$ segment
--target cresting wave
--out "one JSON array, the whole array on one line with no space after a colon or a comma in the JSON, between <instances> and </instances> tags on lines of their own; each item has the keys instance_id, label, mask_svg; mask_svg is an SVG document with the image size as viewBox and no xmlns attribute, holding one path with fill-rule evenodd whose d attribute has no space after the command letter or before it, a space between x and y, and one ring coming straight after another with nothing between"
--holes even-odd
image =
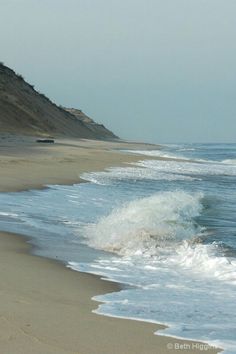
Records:
<instances>
[{"instance_id":1,"label":"cresting wave","mask_svg":"<svg viewBox=\"0 0 236 354\"><path fill-rule=\"evenodd\" d=\"M95 224L90 224L85 227L83 231L86 243L90 246L95 248L117 253L121 255L137 255L154 256L159 254L162 250L175 245L185 240L189 240L195 238L203 232L203 228L196 224L194 218L198 216L202 209L201 199L204 197L201 193L191 194L181 191L173 192L162 192L150 197L135 200L127 204L120 208L113 210L111 214L101 218L99 222Z\"/></svg>"},{"instance_id":2,"label":"cresting wave","mask_svg":"<svg viewBox=\"0 0 236 354\"><path fill-rule=\"evenodd\" d=\"M232 284L236 284L236 261L225 256L221 253L221 249L217 243L207 244L201 244L202 236L208 235L208 231L203 227L197 224L195 219L200 215L203 210L203 203L204 197L202 193L196 193L192 194L182 191L177 191L173 192L161 192L149 197L138 199L128 203L119 208L115 209L108 215L103 217L96 223L86 225L83 230L84 242L91 247L102 250L114 253L124 257L133 257L135 262L140 255L145 262L145 266L156 267L155 262L161 263L172 267L179 267L183 269L188 269L202 277L215 278Z\"/></svg>"}]
</instances>

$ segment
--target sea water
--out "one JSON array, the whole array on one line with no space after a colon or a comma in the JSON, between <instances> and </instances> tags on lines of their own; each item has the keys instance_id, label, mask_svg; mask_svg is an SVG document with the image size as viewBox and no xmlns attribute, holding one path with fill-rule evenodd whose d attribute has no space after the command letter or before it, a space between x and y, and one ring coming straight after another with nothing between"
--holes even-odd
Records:
<instances>
[{"instance_id":1,"label":"sea water","mask_svg":"<svg viewBox=\"0 0 236 354\"><path fill-rule=\"evenodd\" d=\"M118 168L109 168L103 172L86 173L81 176L87 183L70 186L48 186L45 190L16 193L0 194L0 229L29 235L34 246L34 252L43 256L60 259L69 267L75 270L97 274L103 277L126 285L121 291L94 297L101 303L95 312L104 315L136 319L165 324L169 327L162 331L158 331L158 335L170 335L182 338L201 340L215 346L224 348L226 353L236 353L236 308L235 304L236 274L236 144L176 144L162 146L160 150L144 151L128 151L140 155L140 161Z\"/></svg>"}]
</instances>

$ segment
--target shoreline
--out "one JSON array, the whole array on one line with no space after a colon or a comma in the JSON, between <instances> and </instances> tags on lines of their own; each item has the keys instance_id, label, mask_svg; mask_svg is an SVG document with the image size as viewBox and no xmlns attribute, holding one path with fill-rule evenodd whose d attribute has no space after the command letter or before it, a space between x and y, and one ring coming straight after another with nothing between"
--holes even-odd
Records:
<instances>
[{"instance_id":1,"label":"shoreline","mask_svg":"<svg viewBox=\"0 0 236 354\"><path fill-rule=\"evenodd\" d=\"M67 268L63 262L35 255L30 252L33 246L27 242L30 238L22 235L0 232L0 262L5 263L0 266L1 279L0 326L1 331L0 340L0 349L13 354L43 354L127 354L134 354L139 353L143 354L170 353L175 349L180 353L202 353L203 348L212 354L219 352L214 348L208 347L206 343L153 334L159 330L167 327L167 326L147 321L109 316L97 314L93 312L99 304L93 297L102 294L121 290L122 284L103 279L96 275L75 271ZM17 263L18 269L14 268Z\"/></svg>"},{"instance_id":2,"label":"shoreline","mask_svg":"<svg viewBox=\"0 0 236 354\"><path fill-rule=\"evenodd\" d=\"M30 238L19 235L0 232L0 240L3 263L2 267L1 303L0 328L5 328L4 335L0 335L0 348L15 354L25 353L48 354L52 353L63 354L78 353L83 354L130 354L169 353L175 349L180 353L199 353L203 351L197 346L203 343L154 334L159 329L167 328L167 326L135 319L123 319L93 313L99 302L91 299L97 295L119 290L123 286L108 280L102 280L99 276L75 271L67 268L63 262L31 254L32 246L27 243ZM78 141L78 145L72 145L64 141L62 145L51 147L40 147L36 153L27 157L25 150L19 153L18 160L22 162L6 171L5 176L15 169L15 175L20 164L22 169L22 178L36 165L35 159L38 163L37 173L46 165L44 173L39 176L37 181L31 179L31 184L22 186L22 180L18 180L18 186L14 185L11 179L7 186L7 180L1 177L1 191L7 192L31 189L31 186L44 188L40 181L48 174L50 180L57 179L57 184L71 184L80 182L78 175L82 172L101 170L107 167L119 165L141 159L142 155L126 155L119 152L111 151L113 143L105 142ZM58 177L53 170L48 169L48 162L53 163L59 171L67 169L70 178L63 180L65 171ZM79 169L76 181L72 182L71 176L74 172L75 168ZM65 160L70 150L72 169L68 169L69 163ZM74 149L79 149L80 156L73 161L75 153ZM209 348L207 352L214 353L221 351ZM15 154L14 149L8 159L11 161ZM10 264L10 260L17 265L17 269ZM55 158L60 154L60 164ZM67 318L65 322L58 321L62 318ZM7 277L2 273L7 270ZM46 328L48 332L43 328L48 321ZM74 156L68 146L73 149ZM22 268L26 274L21 274ZM34 279L37 271L38 278ZM79 160L82 166L78 167ZM123 143L118 142L119 147ZM147 144L141 144L142 148ZM83 165L87 160L87 166ZM55 175L50 176L51 171ZM30 143L28 148L32 149ZM40 272L42 278L38 277ZM24 326L23 322L28 322ZM174 346L179 344L179 348ZM7 312L8 316L3 314Z\"/></svg>"}]
</instances>

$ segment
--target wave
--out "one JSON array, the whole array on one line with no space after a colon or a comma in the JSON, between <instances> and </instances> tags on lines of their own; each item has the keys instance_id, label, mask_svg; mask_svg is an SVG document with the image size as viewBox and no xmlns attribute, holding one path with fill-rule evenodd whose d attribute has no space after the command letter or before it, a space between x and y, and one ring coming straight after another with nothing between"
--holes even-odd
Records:
<instances>
[{"instance_id":1,"label":"wave","mask_svg":"<svg viewBox=\"0 0 236 354\"><path fill-rule=\"evenodd\" d=\"M114 253L126 258L129 257L135 262L142 260L144 267L150 266L154 268L164 264L170 268L180 267L182 269L188 269L202 277L210 277L236 285L236 263L235 258L225 257L220 246L215 242L208 244L202 244L202 237L206 235L208 231L197 223L196 218L203 212L204 197L202 193L196 193L192 194L182 191L169 192L158 193L150 197L137 199L113 210L109 215L103 217L96 223L86 225L83 230L84 242L91 247L102 250ZM158 266L154 263L158 261Z\"/></svg>"},{"instance_id":2,"label":"wave","mask_svg":"<svg viewBox=\"0 0 236 354\"><path fill-rule=\"evenodd\" d=\"M148 166L142 165L142 161L139 163L131 163L136 167L118 167L110 168L103 172L95 172L83 173L80 178L90 182L101 185L107 185L113 183L114 181L129 180L160 180L175 181L179 180L179 181L183 180L192 181L197 179L197 178L189 176L180 173L176 173L173 169L173 173L169 169L166 174L164 170L162 171L158 171L154 168Z\"/></svg>"},{"instance_id":3,"label":"wave","mask_svg":"<svg viewBox=\"0 0 236 354\"><path fill-rule=\"evenodd\" d=\"M14 217L18 217L18 214L9 212L0 212L0 216L5 216Z\"/></svg>"},{"instance_id":4,"label":"wave","mask_svg":"<svg viewBox=\"0 0 236 354\"><path fill-rule=\"evenodd\" d=\"M196 148L181 148L176 151L196 151Z\"/></svg>"},{"instance_id":5,"label":"wave","mask_svg":"<svg viewBox=\"0 0 236 354\"><path fill-rule=\"evenodd\" d=\"M221 162L225 164L236 165L236 159L226 159Z\"/></svg>"},{"instance_id":6,"label":"wave","mask_svg":"<svg viewBox=\"0 0 236 354\"><path fill-rule=\"evenodd\" d=\"M220 161L215 160L192 157L187 157L180 154L175 154L160 150L146 150L148 151L142 150L125 150L130 153L134 153L152 157L154 157L166 160L175 160L181 162L197 163L199 164L220 165L224 164L235 165L236 163L236 159L227 159ZM192 148L182 148L175 151L179 152L189 151L193 151L196 149Z\"/></svg>"},{"instance_id":7,"label":"wave","mask_svg":"<svg viewBox=\"0 0 236 354\"><path fill-rule=\"evenodd\" d=\"M159 173L167 174L170 173L177 176L189 177L193 178L197 176L208 175L215 175L236 176L236 166L231 164L225 164L217 162L199 163L199 161L191 162L186 163L181 161L165 161L147 160L143 160L133 164L137 166L137 167L141 167L154 170Z\"/></svg>"},{"instance_id":8,"label":"wave","mask_svg":"<svg viewBox=\"0 0 236 354\"><path fill-rule=\"evenodd\" d=\"M191 160L191 159L181 155L177 155L170 153L165 152L161 150L125 150L126 152L131 153L139 154L147 156L157 157L167 159L181 160L185 160L187 161Z\"/></svg>"},{"instance_id":9,"label":"wave","mask_svg":"<svg viewBox=\"0 0 236 354\"><path fill-rule=\"evenodd\" d=\"M135 200L127 204L120 208L113 210L111 214L101 218L98 223L87 225L83 231L86 243L90 246L95 248L117 253L121 255L138 255L153 256L158 255L160 251L165 250L169 247L173 247L173 245L186 239L191 239L200 234L203 230L200 226L196 224L195 219L201 213L202 207L201 201L203 197L202 193L191 194L181 191L163 192L150 197Z\"/></svg>"},{"instance_id":10,"label":"wave","mask_svg":"<svg viewBox=\"0 0 236 354\"><path fill-rule=\"evenodd\" d=\"M236 176L236 160L230 159L222 161L218 161L189 158L172 154L167 154L163 151L158 150L144 151L139 151L128 151L131 152L149 156L150 157L159 157L162 159L153 159L141 160L138 162L127 164L130 166L124 167L114 167L106 169L104 172L91 172L82 174L81 178L90 182L101 185L108 185L125 180L128 181L151 180L156 181L160 180L171 181L188 181L201 180L203 175Z\"/></svg>"}]
</instances>

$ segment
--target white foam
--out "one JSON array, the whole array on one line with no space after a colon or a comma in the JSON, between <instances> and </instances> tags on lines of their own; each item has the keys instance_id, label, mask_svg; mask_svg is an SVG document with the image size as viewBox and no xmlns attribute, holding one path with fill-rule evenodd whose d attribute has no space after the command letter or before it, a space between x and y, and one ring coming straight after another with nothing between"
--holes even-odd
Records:
<instances>
[{"instance_id":1,"label":"white foam","mask_svg":"<svg viewBox=\"0 0 236 354\"><path fill-rule=\"evenodd\" d=\"M95 312L104 315L134 319L163 324L169 327L155 334L162 335L168 335L178 338L204 341L213 346L227 348L226 353L234 353L235 344L234 337L234 324L235 316L233 291L219 282L210 279L211 269L208 275L206 271L210 263L210 258L215 257L208 252L209 262L205 262L205 266L201 264L206 251L203 245L195 253L202 254L199 258L190 254L190 250L185 249L185 258L192 258L192 262L185 264L184 259L180 265L176 260L180 253L180 249L174 262L167 263L163 260L137 258L133 257L133 261L123 262L127 257L104 260L99 260L99 267L94 267L88 264L83 267L77 263L67 265L73 269L97 274L116 282L126 283L135 286L115 293L95 297L94 299L102 303ZM189 272L194 264L195 273ZM116 271L112 270L114 262L116 266ZM219 268L223 264L219 262ZM117 272L118 267L121 271Z\"/></svg>"},{"instance_id":2,"label":"white foam","mask_svg":"<svg viewBox=\"0 0 236 354\"><path fill-rule=\"evenodd\" d=\"M12 217L13 218L18 218L18 214L9 212L0 212L0 216Z\"/></svg>"},{"instance_id":3,"label":"white foam","mask_svg":"<svg viewBox=\"0 0 236 354\"><path fill-rule=\"evenodd\" d=\"M207 175L232 176L236 176L236 164L233 163L234 160L225 160L225 162L219 162L199 160L192 161L185 158L186 161L178 161L177 156L176 159L168 160L142 160L138 162L130 164L126 167L120 167L110 168L103 172L94 172L82 174L81 178L93 183L101 185L107 185L126 180L135 180L133 181L143 180L188 181L201 180L203 176ZM155 156L149 150L150 156ZM155 155L160 152L154 151Z\"/></svg>"},{"instance_id":4,"label":"white foam","mask_svg":"<svg viewBox=\"0 0 236 354\"><path fill-rule=\"evenodd\" d=\"M193 245L186 241L185 241L176 249L176 253L168 258L167 263L170 264L175 264L182 267L189 269L202 277L212 277L216 278L221 281L228 282L236 285L236 262L235 258L224 257L218 250L218 245L215 243L205 245L203 244L195 244Z\"/></svg>"},{"instance_id":5,"label":"white foam","mask_svg":"<svg viewBox=\"0 0 236 354\"><path fill-rule=\"evenodd\" d=\"M236 165L236 159L226 159L221 162L225 164Z\"/></svg>"},{"instance_id":6,"label":"white foam","mask_svg":"<svg viewBox=\"0 0 236 354\"><path fill-rule=\"evenodd\" d=\"M152 157L159 157L167 160L153 160L152 163L146 160L136 164L138 166L157 169L163 173L168 171L172 173L175 172L179 173L181 171L182 173L193 174L230 175L236 175L236 159L226 159L222 161L217 161L209 160L198 158L192 158L165 152L161 150L139 151L134 151L130 150L126 152L131 152ZM177 151L191 151L196 149L184 148Z\"/></svg>"},{"instance_id":7,"label":"white foam","mask_svg":"<svg viewBox=\"0 0 236 354\"><path fill-rule=\"evenodd\" d=\"M177 175L182 175L186 177L189 175L191 176L214 175L219 175L236 176L236 165L225 164L216 162L207 163L191 162L172 161L152 160L146 160L135 163L136 166L154 170L157 172L162 173L168 174L169 173Z\"/></svg>"},{"instance_id":8,"label":"white foam","mask_svg":"<svg viewBox=\"0 0 236 354\"><path fill-rule=\"evenodd\" d=\"M139 154L147 156L157 157L169 159L186 160L186 161L190 160L190 159L184 156L180 155L179 156L174 154L168 153L166 151L158 150L125 150L129 153L132 153Z\"/></svg>"},{"instance_id":9,"label":"white foam","mask_svg":"<svg viewBox=\"0 0 236 354\"><path fill-rule=\"evenodd\" d=\"M193 148L182 148L180 149L176 150L178 151L194 151L197 149Z\"/></svg>"},{"instance_id":10,"label":"white foam","mask_svg":"<svg viewBox=\"0 0 236 354\"><path fill-rule=\"evenodd\" d=\"M133 165L137 167L114 168L110 168L103 172L95 172L85 173L81 175L81 178L85 180L96 184L103 185L108 185L114 183L114 181L129 180L157 180L176 181L180 180L192 181L197 179L197 178L189 176L179 173L172 173L170 170L166 171L160 169L158 170L149 166L142 165L142 160L141 162Z\"/></svg>"}]
</instances>

